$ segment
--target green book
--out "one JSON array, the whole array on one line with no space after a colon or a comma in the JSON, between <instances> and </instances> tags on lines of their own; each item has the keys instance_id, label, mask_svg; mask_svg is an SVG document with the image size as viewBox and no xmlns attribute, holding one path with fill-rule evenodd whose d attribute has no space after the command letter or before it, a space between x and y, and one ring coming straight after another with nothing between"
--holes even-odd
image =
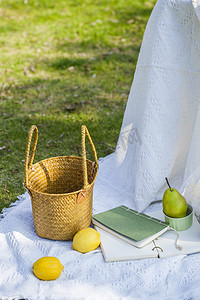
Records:
<instances>
[{"instance_id":1,"label":"green book","mask_svg":"<svg viewBox=\"0 0 200 300\"><path fill-rule=\"evenodd\" d=\"M95 214L92 217L92 223L96 226L137 247L140 248L144 246L153 240L161 235L168 230L171 230L170 226L165 222L142 213L140 213L125 206L121 205L121 206L117 207L101 213Z\"/></svg>"}]
</instances>

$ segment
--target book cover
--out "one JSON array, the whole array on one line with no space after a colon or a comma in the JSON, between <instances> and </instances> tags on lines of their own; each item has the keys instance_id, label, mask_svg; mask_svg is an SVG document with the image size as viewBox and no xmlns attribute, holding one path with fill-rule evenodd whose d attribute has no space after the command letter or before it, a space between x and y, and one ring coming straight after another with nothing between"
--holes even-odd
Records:
<instances>
[{"instance_id":1,"label":"book cover","mask_svg":"<svg viewBox=\"0 0 200 300\"><path fill-rule=\"evenodd\" d=\"M166 222L142 213L140 213L125 206L122 205L120 206L92 216L92 223L102 229L112 234L137 247L142 247L161 235L165 232L170 229L169 225Z\"/></svg>"}]
</instances>

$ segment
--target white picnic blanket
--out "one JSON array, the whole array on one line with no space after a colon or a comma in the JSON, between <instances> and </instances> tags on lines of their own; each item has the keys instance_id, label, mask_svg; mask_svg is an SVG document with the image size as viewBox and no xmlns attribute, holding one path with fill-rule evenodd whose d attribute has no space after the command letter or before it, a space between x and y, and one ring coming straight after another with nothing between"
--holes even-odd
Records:
<instances>
[{"instance_id":1,"label":"white picnic blanket","mask_svg":"<svg viewBox=\"0 0 200 300\"><path fill-rule=\"evenodd\" d=\"M68 300L135 300L158 299L195 300L200 299L200 289L199 285L200 277L200 253L186 256L182 255L165 259L148 259L109 263L105 263L100 248L86 254L82 254L73 250L71 241L52 241L38 237L35 231L32 216L31 201L27 192L23 196L19 196L18 205L4 211L4 217L0 222L0 300L25 298L31 300L55 300L59 299ZM36 278L32 272L32 265L39 258L45 256L54 256L59 258L64 267L60 277L55 281L42 281ZM95 197L95 211L99 211L100 203L101 201ZM154 210L159 209L161 204L152 204L148 210ZM111 199L110 204L112 206L116 200Z\"/></svg>"},{"instance_id":2,"label":"white picnic blanket","mask_svg":"<svg viewBox=\"0 0 200 300\"><path fill-rule=\"evenodd\" d=\"M200 28L196 12L190 0L158 0L147 25L129 98L116 151L100 161L100 168L94 189L94 201L93 208L95 213L122 204L143 210L148 206L150 202L161 198L162 192L166 187L164 183L164 177L168 176L172 185L178 188L186 187L186 194L195 207L195 211L199 212L198 191L200 157L199 153L200 137L198 133L199 124L200 50ZM4 210L3 217L0 222L0 299L16 299L25 298L30 300L41 299L53 300L62 299L71 300L128 299L157 299L196 300L200 299L200 254L172 257L165 259L149 259L120 262L105 263L100 248L86 254L82 254L72 249L72 241L53 241L39 238L34 229L30 197L26 194L19 196L18 202L11 208ZM62 274L56 281L45 282L38 279L32 274L32 266L35 261L42 256L54 256L59 258L64 267ZM161 203L153 203L147 210L161 208ZM193 196L188 195L189 187Z\"/></svg>"},{"instance_id":3,"label":"white picnic blanket","mask_svg":"<svg viewBox=\"0 0 200 300\"><path fill-rule=\"evenodd\" d=\"M52 241L44 239L38 237L34 230L32 215L31 202L27 193L19 197L18 205L4 212L4 217L0 222L0 299L18 299L25 298L31 300L54 300L58 299L69 300L99 300L106 299L117 300L142 299L140 300L171 299L181 300L192 299L200 299L200 290L199 286L200 276L200 254L185 256L172 257L167 259L147 259L121 262L105 263L100 248L88 253L82 254L72 249L72 241ZM45 282L38 279L32 274L32 265L39 258L45 256L54 256L59 258L64 267L62 274L56 281ZM98 210L98 204L95 209Z\"/></svg>"}]
</instances>

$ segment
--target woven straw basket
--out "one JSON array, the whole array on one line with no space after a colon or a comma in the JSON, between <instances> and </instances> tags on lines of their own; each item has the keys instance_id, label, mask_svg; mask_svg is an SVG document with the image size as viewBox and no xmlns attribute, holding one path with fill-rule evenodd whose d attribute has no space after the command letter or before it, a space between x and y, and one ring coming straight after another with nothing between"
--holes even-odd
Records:
<instances>
[{"instance_id":1,"label":"woven straw basket","mask_svg":"<svg viewBox=\"0 0 200 300\"><path fill-rule=\"evenodd\" d=\"M81 129L82 133L81 148L82 146L82 157L68 156L62 156L49 158L33 164L38 137L38 129L34 124L29 131L26 151L25 164L25 175L24 184L31 197L34 224L36 232L40 237L56 240L71 240L77 231L89 226L91 221L92 215L93 189L98 170L98 161L95 148L87 128L83 125ZM86 159L85 137L87 137L91 146L95 162ZM34 139L31 154L29 159L32 137L34 133Z\"/></svg>"}]
</instances>

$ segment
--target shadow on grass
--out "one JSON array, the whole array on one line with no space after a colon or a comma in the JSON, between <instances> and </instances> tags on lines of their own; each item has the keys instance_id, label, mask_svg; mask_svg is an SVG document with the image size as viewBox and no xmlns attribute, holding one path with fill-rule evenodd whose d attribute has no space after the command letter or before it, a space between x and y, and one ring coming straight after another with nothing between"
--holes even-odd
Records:
<instances>
[{"instance_id":1,"label":"shadow on grass","mask_svg":"<svg viewBox=\"0 0 200 300\"><path fill-rule=\"evenodd\" d=\"M65 53L63 44L62 43L59 50L64 52L63 57L59 57L51 60L44 60L42 64L46 65L52 69L59 70L63 70L67 69L72 66L76 67L80 70L87 71L87 66L94 67L94 68L101 64L103 60L107 63L111 63L114 65L117 63L126 63L133 62L133 66L136 62L137 58L140 48L141 47L135 45L122 47L122 46L118 47L114 47L110 49L105 48L99 49L98 53L97 55L91 54L89 46L87 47L88 52L88 56L86 52L85 55L90 57L84 58L76 57L76 58L71 55L73 57L66 57L66 51ZM76 55L80 55L78 51L80 48L77 43L72 43L70 46L71 49L76 49Z\"/></svg>"}]
</instances>

